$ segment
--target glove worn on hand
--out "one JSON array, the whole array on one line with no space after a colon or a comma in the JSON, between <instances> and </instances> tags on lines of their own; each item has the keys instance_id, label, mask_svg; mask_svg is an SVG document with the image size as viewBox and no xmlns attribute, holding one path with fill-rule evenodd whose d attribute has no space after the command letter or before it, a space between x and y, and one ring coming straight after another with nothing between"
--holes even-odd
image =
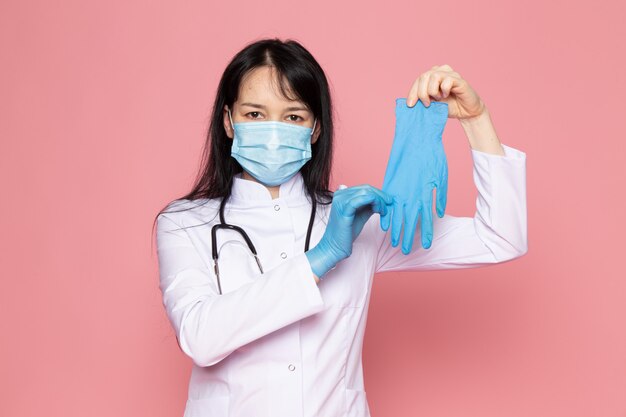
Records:
<instances>
[{"instance_id":1,"label":"glove worn on hand","mask_svg":"<svg viewBox=\"0 0 626 417\"><path fill-rule=\"evenodd\" d=\"M327 226L324 234L317 245L313 248L306 252L312 270L320 279L340 261L351 255L353 242L361 232L365 224L374 212L378 212L382 216L392 209L393 197L370 185L367 184L340 189L334 192L333 200Z\"/></svg>"},{"instance_id":2,"label":"glove worn on hand","mask_svg":"<svg viewBox=\"0 0 626 417\"><path fill-rule=\"evenodd\" d=\"M424 248L429 248L432 242L433 231L432 218L432 190L437 187L436 211L439 217L443 217L446 208L448 177L447 161L442 141L442 135L448 116L448 103L432 101L427 109L419 99L414 107L408 107L405 98L397 98L396 103L396 121L394 139L386 171L382 190L394 196L393 215L381 219L382 230L388 230L391 216L392 228L391 238L394 248L398 245L403 224L404 229L402 250L404 254L410 253L419 217L421 212L421 241Z\"/></svg>"}]
</instances>

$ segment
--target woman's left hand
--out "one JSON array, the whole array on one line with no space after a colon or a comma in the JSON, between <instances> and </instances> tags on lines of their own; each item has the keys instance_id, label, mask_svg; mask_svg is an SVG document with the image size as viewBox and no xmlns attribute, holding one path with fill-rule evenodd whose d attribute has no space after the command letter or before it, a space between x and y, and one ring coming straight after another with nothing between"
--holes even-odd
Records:
<instances>
[{"instance_id":1,"label":"woman's left hand","mask_svg":"<svg viewBox=\"0 0 626 417\"><path fill-rule=\"evenodd\" d=\"M427 108L430 104L431 98L436 101L448 103L448 117L464 120L473 118L481 115L487 109L478 95L464 79L448 65L442 65L440 66L434 66L429 70L421 74L413 84L407 97L407 105L412 108L419 98Z\"/></svg>"}]
</instances>

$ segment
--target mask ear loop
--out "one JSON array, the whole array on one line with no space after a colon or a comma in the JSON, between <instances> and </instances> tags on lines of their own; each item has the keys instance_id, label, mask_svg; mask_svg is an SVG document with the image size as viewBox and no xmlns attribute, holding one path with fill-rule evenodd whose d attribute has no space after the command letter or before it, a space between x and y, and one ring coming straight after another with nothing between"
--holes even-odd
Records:
<instances>
[{"instance_id":1,"label":"mask ear loop","mask_svg":"<svg viewBox=\"0 0 626 417\"><path fill-rule=\"evenodd\" d=\"M228 109L229 117L231 123L231 127L234 133L234 124L232 120L230 109Z\"/></svg>"},{"instance_id":2,"label":"mask ear loop","mask_svg":"<svg viewBox=\"0 0 626 417\"><path fill-rule=\"evenodd\" d=\"M312 136L314 132L317 119L315 119L314 122L314 124L312 128L312 132L311 132L310 136Z\"/></svg>"}]
</instances>

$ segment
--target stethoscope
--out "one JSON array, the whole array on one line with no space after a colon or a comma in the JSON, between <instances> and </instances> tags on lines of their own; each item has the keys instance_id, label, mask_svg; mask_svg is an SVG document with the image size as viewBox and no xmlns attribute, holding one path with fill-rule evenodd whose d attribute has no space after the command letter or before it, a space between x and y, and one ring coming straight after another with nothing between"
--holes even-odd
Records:
<instances>
[{"instance_id":1,"label":"stethoscope","mask_svg":"<svg viewBox=\"0 0 626 417\"><path fill-rule=\"evenodd\" d=\"M214 269L217 279L219 294L222 295L218 262L217 230L223 228L233 230L239 233L244 239L248 247L253 255L262 275L263 273L263 269L259 257L253 244L246 232L241 227L230 224L226 224L224 217L224 210L226 198L223 198L220 205L220 223L213 226L211 231L212 239L212 256L214 263ZM316 200L313 196L312 201L312 206L305 244L305 252L309 250L309 245L316 209Z\"/></svg>"}]
</instances>

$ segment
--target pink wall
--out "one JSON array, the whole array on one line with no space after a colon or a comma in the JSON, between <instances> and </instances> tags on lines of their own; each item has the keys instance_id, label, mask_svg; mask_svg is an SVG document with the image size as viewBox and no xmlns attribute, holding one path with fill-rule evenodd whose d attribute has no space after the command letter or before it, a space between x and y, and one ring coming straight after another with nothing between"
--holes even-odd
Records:
<instances>
[{"instance_id":1,"label":"pink wall","mask_svg":"<svg viewBox=\"0 0 626 417\"><path fill-rule=\"evenodd\" d=\"M529 254L513 262L480 269L377 275L364 350L366 388L373 416L558 417L622 417L626 415L626 282L620 266L626 255L620 232L625 232L624 46L624 2L492 2L378 2L372 7L359 2L154 2L4 1L0 5L0 156L2 287L0 294L0 416L182 416L191 362L179 350L161 304L156 260L151 233L153 217L164 204L187 191L194 176L217 81L230 57L248 41L267 36L298 39L316 56L331 80L338 118L334 183L381 185L394 127L394 98L405 96L417 75L435 65L450 64L476 89L488 106L502 142L528 153ZM469 145L457 120L450 120L443 135L450 166L449 215L473 216L475 199Z\"/></svg>"}]
</instances>

